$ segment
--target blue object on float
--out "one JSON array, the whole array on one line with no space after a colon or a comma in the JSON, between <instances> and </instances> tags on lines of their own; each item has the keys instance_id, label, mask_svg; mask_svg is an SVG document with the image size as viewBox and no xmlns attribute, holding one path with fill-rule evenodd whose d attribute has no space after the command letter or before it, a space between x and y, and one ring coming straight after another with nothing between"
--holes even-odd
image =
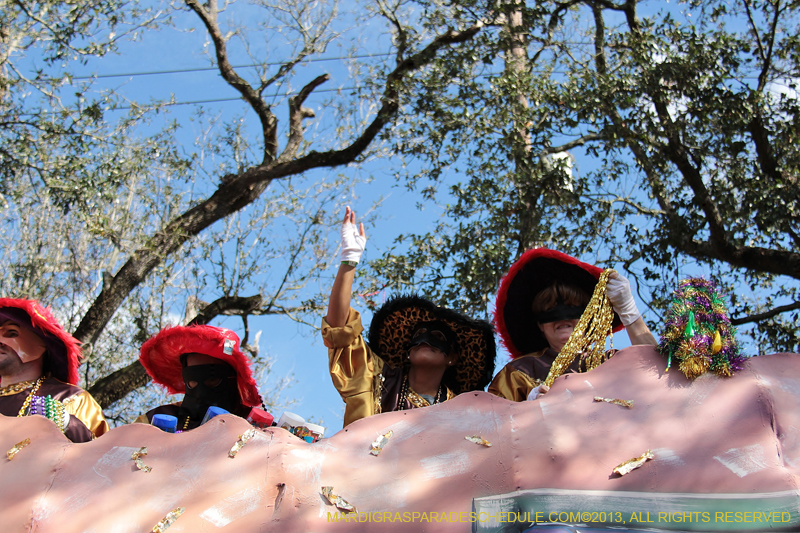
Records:
<instances>
[{"instance_id":1,"label":"blue object on float","mask_svg":"<svg viewBox=\"0 0 800 533\"><path fill-rule=\"evenodd\" d=\"M216 416L224 414L229 414L228 411L220 407L214 406L210 406L207 411L200 425L204 424Z\"/></svg>"},{"instance_id":2,"label":"blue object on float","mask_svg":"<svg viewBox=\"0 0 800 533\"><path fill-rule=\"evenodd\" d=\"M151 424L166 432L175 433L176 431L178 419L174 416L165 414L156 414L152 416Z\"/></svg>"}]
</instances>

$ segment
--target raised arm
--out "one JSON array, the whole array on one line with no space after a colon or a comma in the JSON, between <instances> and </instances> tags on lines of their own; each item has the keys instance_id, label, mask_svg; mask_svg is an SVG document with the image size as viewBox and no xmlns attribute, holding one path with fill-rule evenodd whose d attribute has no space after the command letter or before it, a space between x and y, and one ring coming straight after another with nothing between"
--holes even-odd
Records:
<instances>
[{"instance_id":1,"label":"raised arm","mask_svg":"<svg viewBox=\"0 0 800 533\"><path fill-rule=\"evenodd\" d=\"M623 276L617 273L613 273L609 278L607 289L607 295L612 304L614 310L620 317L622 323L625 327L632 345L656 345L658 344L655 338L644 321L634 301L630 287L629 281Z\"/></svg>"},{"instance_id":2,"label":"raised arm","mask_svg":"<svg viewBox=\"0 0 800 533\"><path fill-rule=\"evenodd\" d=\"M326 320L331 327L340 327L346 324L349 312L353 281L356 267L365 248L366 238L363 223L356 227L354 214L348 205L341 228L341 253L340 257L341 263L331 291Z\"/></svg>"}]
</instances>

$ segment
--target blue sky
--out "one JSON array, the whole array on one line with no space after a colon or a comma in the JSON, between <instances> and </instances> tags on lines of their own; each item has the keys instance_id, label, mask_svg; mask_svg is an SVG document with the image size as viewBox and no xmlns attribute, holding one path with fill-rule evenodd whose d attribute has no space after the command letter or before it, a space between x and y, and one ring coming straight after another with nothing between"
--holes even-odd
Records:
<instances>
[{"instance_id":1,"label":"blue sky","mask_svg":"<svg viewBox=\"0 0 800 533\"><path fill-rule=\"evenodd\" d=\"M77 78L96 78L98 87L109 88L131 100L144 103L156 100L172 100L182 105L169 106L166 118L176 120L184 126L178 133L181 142L190 150L198 127L190 121L197 104L185 104L200 101L207 113L225 118L242 115L256 143L260 140L257 131L257 120L236 92L224 82L206 54L206 33L195 14L184 12L176 16L174 28L163 28L159 31L145 31L137 42L121 44L119 54L93 60L73 70ZM258 384L268 390L272 382L290 374L295 383L282 393L282 399L297 402L288 409L304 417L323 421L333 432L341 427L343 404L332 384L327 369L327 354L317 331L285 317L250 317L251 332L261 331L260 350L274 359L270 377ZM415 206L418 198L404 189L393 187L391 162L380 158L362 166L360 172L374 179L352 191L342 191L341 211L350 204L358 215L369 211L379 198L385 199L378 209L379 224L367 226L369 240L366 258L379 256L399 233L410 229L421 230L441 211L431 204L421 214ZM332 119L323 102L332 95L332 89L354 87L344 57L348 55L349 38L346 30L339 42L333 44L321 57L334 59L313 62L298 68L292 82L299 86L324 72L331 74L331 80L322 86L307 103L319 116L305 124L312 131L320 125L330 129ZM240 318L221 318L212 323L231 328L242 336L242 324ZM231 45L233 65L246 65L251 63L240 48ZM335 172L354 173L355 169L325 169L308 174L310 179ZM329 270L330 279L320 282L323 289L329 288L336 270L335 266ZM381 51L370 46L369 50L355 50L356 55L368 55ZM281 102L275 108L280 120L285 116L285 103ZM330 227L331 239L338 239L338 227ZM359 27L359 37L373 30ZM241 68L242 76L252 73L250 68ZM276 91L268 89L265 94L275 94L286 89ZM108 114L111 119L122 112ZM311 148L325 149L323 144ZM313 321L319 325L320 316Z\"/></svg>"},{"instance_id":2,"label":"blue sky","mask_svg":"<svg viewBox=\"0 0 800 533\"><path fill-rule=\"evenodd\" d=\"M221 78L206 52L210 50L205 31L194 14L184 11L176 15L175 26L155 31L145 31L137 42L122 43L119 54L90 61L85 65L73 68L76 76L96 76L98 87L114 88L118 93L134 101L170 100L187 105L170 106L167 118L176 120L184 126L178 133L180 142L190 148L197 133L197 125L190 121L197 102L202 102L206 112L226 118L242 115L257 144L258 140L256 117ZM323 423L331 434L341 427L343 404L331 382L327 370L326 350L316 330L285 317L255 317L250 320L251 331L262 330L260 349L274 360L269 381L259 383L262 388L269 388L273 380L291 374L295 383L284 391L282 397L297 402L287 410ZM359 173L373 178L372 182L359 185L355 191L341 191L342 213L346 204L352 205L357 215L368 212L380 198L384 200L374 212L375 222L367 226L368 242L366 259L381 256L399 233L424 232L442 212L436 204L426 204L421 212L417 207L420 197L393 183L393 168L398 162L388 157L370 160L358 170L354 168L315 171L307 177L312 180L331 173ZM383 23L361 24L355 22L356 13L344 17L348 26L340 25L341 37L320 56L328 60L299 65L291 86L265 92L284 95L324 72L331 74L331 80L322 86L307 103L319 116L306 123L310 131L318 131L329 141L333 136L334 116L324 102L335 95L332 90L344 87L345 93L356 84L343 58L351 53L361 56L378 55L373 61L381 61L389 47ZM242 48L231 45L233 65L244 65L250 62ZM242 333L241 320L228 318L213 322ZM332 267L318 288L326 290L332 282L337 262L332 257ZM279 59L287 46L275 41L268 60ZM614 347L619 348L629 345L625 333L614 336ZM508 359L501 348L496 362L498 371ZM285 101L276 106L279 118L285 124ZM246 4L238 19L246 20L253 7ZM338 225L330 226L330 238L338 240ZM592 164L585 159L579 158L578 166ZM356 302L356 308L364 313L365 309ZM325 145L314 145L315 149L325 149ZM360 43L354 50L350 49L354 42ZM370 319L366 313L365 327ZM646 307L638 302L641 311Z\"/></svg>"}]
</instances>

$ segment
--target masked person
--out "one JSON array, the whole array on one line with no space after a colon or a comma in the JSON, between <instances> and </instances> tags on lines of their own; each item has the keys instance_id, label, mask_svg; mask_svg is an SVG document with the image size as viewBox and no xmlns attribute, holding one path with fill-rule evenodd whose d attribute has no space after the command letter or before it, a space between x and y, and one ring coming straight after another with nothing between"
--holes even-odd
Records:
<instances>
[{"instance_id":1,"label":"masked person","mask_svg":"<svg viewBox=\"0 0 800 533\"><path fill-rule=\"evenodd\" d=\"M356 263L361 259L366 242L363 224L356 228L354 215L348 206L342 226L342 248L341 263L331 293L327 315L323 318L321 332L329 357L329 369L334 384L345 403L344 425L374 414L429 406L443 402L463 392L483 389L488 383L494 371L495 347L492 325L485 321L472 319L454 311L440 307L419 296L397 297L386 302L373 316L366 342L363 337L360 314L349 306Z\"/></svg>"},{"instance_id":2,"label":"masked person","mask_svg":"<svg viewBox=\"0 0 800 533\"><path fill-rule=\"evenodd\" d=\"M218 407L246 419L253 408L261 405L262 401L252 374L250 362L240 349L238 336L231 330L207 325L167 327L143 344L140 353L140 361L154 382L164 387L171 394L184 394L183 400L177 403L156 407L138 418L135 422L150 423L154 415L161 414L176 416L178 423L177 430L188 430L200 426L210 406Z\"/></svg>"},{"instance_id":3,"label":"masked person","mask_svg":"<svg viewBox=\"0 0 800 533\"><path fill-rule=\"evenodd\" d=\"M603 270L557 251L540 248L526 251L504 277L497 295L494 320L499 334L512 359L494 378L489 388L489 392L513 401L533 400L549 390L545 382L554 362L570 338L589 302ZM657 345L656 341L640 314L633 298L628 280L616 273L611 273L606 286L606 293L614 312L612 324L613 332L625 328L632 345ZM583 372L589 369L586 361L578 355L569 366L568 371Z\"/></svg>"},{"instance_id":4,"label":"masked person","mask_svg":"<svg viewBox=\"0 0 800 533\"><path fill-rule=\"evenodd\" d=\"M109 430L100 407L90 394L77 386L78 378L78 366L81 353L79 342L62 328L49 310L33 300L2 298L0 302L0 414L7 416L22 416L41 415L51 420L72 442L87 442Z\"/></svg>"}]
</instances>

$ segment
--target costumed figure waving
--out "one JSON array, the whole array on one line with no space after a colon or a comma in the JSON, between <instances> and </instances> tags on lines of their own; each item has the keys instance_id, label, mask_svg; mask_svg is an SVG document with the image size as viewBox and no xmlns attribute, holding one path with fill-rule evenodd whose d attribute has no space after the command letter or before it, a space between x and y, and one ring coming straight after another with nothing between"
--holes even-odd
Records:
<instances>
[{"instance_id":1,"label":"costumed figure waving","mask_svg":"<svg viewBox=\"0 0 800 533\"><path fill-rule=\"evenodd\" d=\"M21 416L40 415L52 420L72 442L85 442L103 434L109 429L100 407L90 394L77 386L79 376L77 371L81 354L79 342L62 328L49 310L33 300L0 298L0 414L7 416Z\"/></svg>"},{"instance_id":2,"label":"costumed figure waving","mask_svg":"<svg viewBox=\"0 0 800 533\"><path fill-rule=\"evenodd\" d=\"M553 380L567 371L582 372L596 367L612 354L605 351L605 339L613 332L625 328L633 345L657 345L656 341L641 316L634 301L628 280L612 270L605 271L560 252L539 247L524 253L502 280L497 296L494 320L503 343L513 359L495 377L488 390L492 393L513 401L531 400L548 391Z\"/></svg>"},{"instance_id":3,"label":"costumed figure waving","mask_svg":"<svg viewBox=\"0 0 800 533\"><path fill-rule=\"evenodd\" d=\"M346 405L344 420L345 426L359 419L383 412L423 407L443 402L463 392L483 389L489 382L493 373L496 352L492 325L486 321L473 319L454 311L440 307L419 296L401 296L389 300L375 313L365 343L360 314L349 306L355 269L367 242L363 226L356 227L354 215L348 206L342 226L342 248L341 263L331 292L327 316L323 318L321 331L329 356L329 368L333 382Z\"/></svg>"},{"instance_id":4,"label":"costumed figure waving","mask_svg":"<svg viewBox=\"0 0 800 533\"><path fill-rule=\"evenodd\" d=\"M219 407L232 414L246 419L253 409L263 404L252 373L250 360L240 351L240 339L232 330L206 325L191 326L177 326L164 329L142 345L140 353L140 361L153 381L162 386L171 394L185 394L181 402L156 407L137 419L136 423L150 423L155 415L166 415L176 417L178 431L194 429L202 423L210 407Z\"/></svg>"}]
</instances>

